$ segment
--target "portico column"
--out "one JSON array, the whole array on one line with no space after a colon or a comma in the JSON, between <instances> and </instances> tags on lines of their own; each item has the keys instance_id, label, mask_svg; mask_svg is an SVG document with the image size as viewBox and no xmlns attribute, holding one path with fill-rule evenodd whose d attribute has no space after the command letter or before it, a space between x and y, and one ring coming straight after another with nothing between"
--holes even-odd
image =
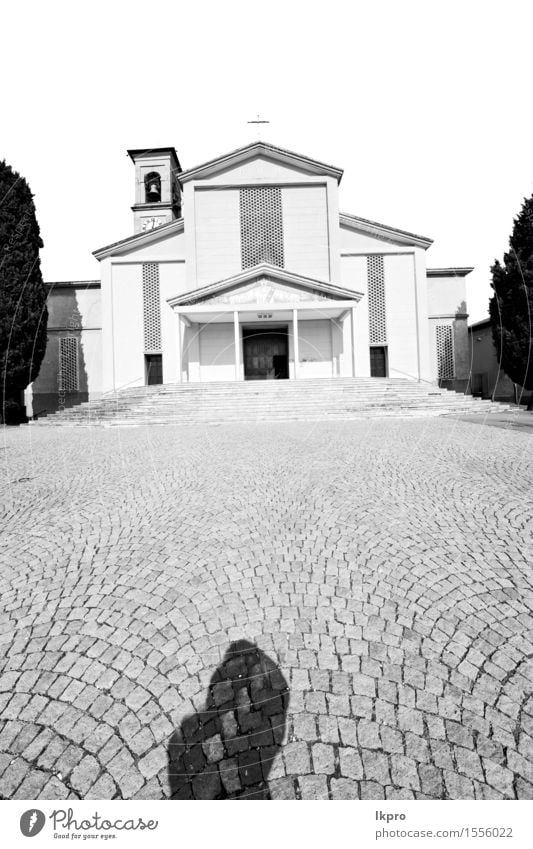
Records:
<instances>
[{"instance_id":1,"label":"portico column","mask_svg":"<svg viewBox=\"0 0 533 849\"><path fill-rule=\"evenodd\" d=\"M180 383L183 381L182 354L182 321L180 312L175 313L176 317L177 327L176 326L177 342L177 357L178 379Z\"/></svg>"},{"instance_id":2,"label":"portico column","mask_svg":"<svg viewBox=\"0 0 533 849\"><path fill-rule=\"evenodd\" d=\"M351 343L352 365L352 376L355 377L356 375L356 341L355 322L356 318L355 314L356 308L352 306L351 311Z\"/></svg>"},{"instance_id":3,"label":"portico column","mask_svg":"<svg viewBox=\"0 0 533 849\"><path fill-rule=\"evenodd\" d=\"M293 309L293 340L294 362L294 379L297 379L298 375L299 357L299 350L298 327L298 320L297 309Z\"/></svg>"},{"instance_id":4,"label":"portico column","mask_svg":"<svg viewBox=\"0 0 533 849\"><path fill-rule=\"evenodd\" d=\"M234 329L234 336L235 358L235 380L238 381L240 380L240 339L238 311L234 311L233 315Z\"/></svg>"}]
</instances>

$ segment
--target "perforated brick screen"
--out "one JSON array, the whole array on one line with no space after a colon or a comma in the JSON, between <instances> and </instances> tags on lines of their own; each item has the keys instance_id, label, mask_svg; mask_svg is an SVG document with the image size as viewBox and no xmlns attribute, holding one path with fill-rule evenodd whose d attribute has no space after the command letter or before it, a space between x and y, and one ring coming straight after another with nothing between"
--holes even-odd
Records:
<instances>
[{"instance_id":1,"label":"perforated brick screen","mask_svg":"<svg viewBox=\"0 0 533 849\"><path fill-rule=\"evenodd\" d=\"M369 321L369 340L370 344L387 344L386 321L385 285L384 276L384 265L383 256L367 256L367 263L368 299Z\"/></svg>"},{"instance_id":2,"label":"perforated brick screen","mask_svg":"<svg viewBox=\"0 0 533 849\"><path fill-rule=\"evenodd\" d=\"M241 264L243 269L265 262L284 268L283 226L281 191L280 187L241 188L240 195Z\"/></svg>"},{"instance_id":3,"label":"perforated brick screen","mask_svg":"<svg viewBox=\"0 0 533 849\"><path fill-rule=\"evenodd\" d=\"M69 392L78 391L79 385L78 354L78 339L74 337L60 337L59 342L59 390L63 392Z\"/></svg>"},{"instance_id":4,"label":"perforated brick screen","mask_svg":"<svg viewBox=\"0 0 533 849\"><path fill-rule=\"evenodd\" d=\"M436 325L435 331L436 335L436 347L438 370L438 377L441 379L450 379L455 376L454 361L453 336L453 329L451 325Z\"/></svg>"},{"instance_id":5,"label":"perforated brick screen","mask_svg":"<svg viewBox=\"0 0 533 849\"><path fill-rule=\"evenodd\" d=\"M146 353L161 353L161 338L160 284L159 279L159 267L157 263L144 263L142 268L143 300L144 348Z\"/></svg>"}]
</instances>

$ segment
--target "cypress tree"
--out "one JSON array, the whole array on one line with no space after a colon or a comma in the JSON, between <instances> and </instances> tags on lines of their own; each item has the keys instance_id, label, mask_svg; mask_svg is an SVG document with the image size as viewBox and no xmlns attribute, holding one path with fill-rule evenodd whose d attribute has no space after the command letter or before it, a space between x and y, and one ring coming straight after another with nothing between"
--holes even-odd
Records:
<instances>
[{"instance_id":1,"label":"cypress tree","mask_svg":"<svg viewBox=\"0 0 533 849\"><path fill-rule=\"evenodd\" d=\"M0 165L0 405L0 416L3 422L16 423L23 420L23 390L37 377L46 348L48 311L46 306L47 292L41 273L39 254L39 249L43 247L32 194L26 180L3 161Z\"/></svg>"}]
</instances>

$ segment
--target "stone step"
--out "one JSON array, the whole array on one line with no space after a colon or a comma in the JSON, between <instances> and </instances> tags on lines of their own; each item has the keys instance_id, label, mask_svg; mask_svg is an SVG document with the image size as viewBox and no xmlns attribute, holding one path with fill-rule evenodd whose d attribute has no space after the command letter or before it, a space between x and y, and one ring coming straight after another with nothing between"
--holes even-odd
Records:
<instances>
[{"instance_id":1,"label":"stone step","mask_svg":"<svg viewBox=\"0 0 533 849\"><path fill-rule=\"evenodd\" d=\"M425 416L446 415L461 412L489 413L508 409L509 405L500 405L443 389L429 384L421 384L404 379L342 378L329 378L297 381L266 381L166 384L150 387L135 387L108 394L95 401L86 402L32 423L53 426L133 426L139 424L205 424L228 422L325 421L392 416Z\"/></svg>"}]
</instances>

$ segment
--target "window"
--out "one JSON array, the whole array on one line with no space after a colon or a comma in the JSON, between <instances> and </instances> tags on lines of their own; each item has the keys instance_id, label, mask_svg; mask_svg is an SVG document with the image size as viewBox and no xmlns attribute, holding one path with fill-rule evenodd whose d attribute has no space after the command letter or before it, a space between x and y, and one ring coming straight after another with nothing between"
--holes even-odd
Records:
<instances>
[{"instance_id":1,"label":"window","mask_svg":"<svg viewBox=\"0 0 533 849\"><path fill-rule=\"evenodd\" d=\"M144 347L146 353L161 353L161 321L160 298L159 267L158 263L144 263L142 267L143 316L144 332Z\"/></svg>"},{"instance_id":2,"label":"window","mask_svg":"<svg viewBox=\"0 0 533 849\"><path fill-rule=\"evenodd\" d=\"M60 337L59 342L59 391L64 392L73 392L78 391L79 387L78 364L78 339L74 337Z\"/></svg>"},{"instance_id":3,"label":"window","mask_svg":"<svg viewBox=\"0 0 533 849\"><path fill-rule=\"evenodd\" d=\"M436 325L435 331L436 337L436 348L438 375L438 379L453 379L455 375L454 362L453 335L453 327L450 325Z\"/></svg>"},{"instance_id":4,"label":"window","mask_svg":"<svg viewBox=\"0 0 533 849\"><path fill-rule=\"evenodd\" d=\"M284 267L283 229L281 191L280 187L241 188L240 195L241 264L243 269L265 262L280 267Z\"/></svg>"},{"instance_id":5,"label":"window","mask_svg":"<svg viewBox=\"0 0 533 849\"><path fill-rule=\"evenodd\" d=\"M367 256L367 263L368 307L369 319L369 338L370 344L382 345L387 343L386 324L385 286L384 275L384 260L383 256Z\"/></svg>"},{"instance_id":6,"label":"window","mask_svg":"<svg viewBox=\"0 0 533 849\"><path fill-rule=\"evenodd\" d=\"M145 203L161 202L161 178L159 173L155 172L151 172L144 177L145 188Z\"/></svg>"}]
</instances>

